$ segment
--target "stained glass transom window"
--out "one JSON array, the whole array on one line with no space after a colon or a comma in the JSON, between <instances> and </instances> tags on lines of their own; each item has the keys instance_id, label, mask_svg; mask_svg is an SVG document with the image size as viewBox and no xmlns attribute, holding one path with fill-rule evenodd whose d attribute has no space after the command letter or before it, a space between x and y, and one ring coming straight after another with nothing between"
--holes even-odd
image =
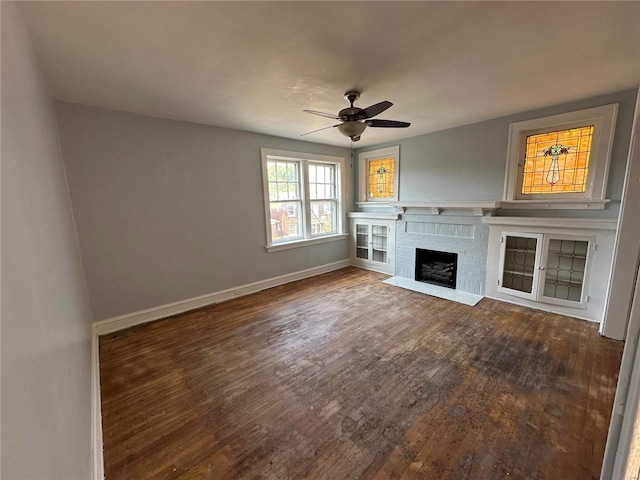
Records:
<instances>
[{"instance_id":1,"label":"stained glass transom window","mask_svg":"<svg viewBox=\"0 0 640 480\"><path fill-rule=\"evenodd\" d=\"M378 199L390 199L394 197L394 187L395 165L395 161L393 157L370 160L368 166L368 197Z\"/></svg>"},{"instance_id":2,"label":"stained glass transom window","mask_svg":"<svg viewBox=\"0 0 640 480\"><path fill-rule=\"evenodd\" d=\"M580 193L586 191L590 155L594 129L592 125L526 136L526 153L522 185L522 194L539 194Z\"/></svg>"}]
</instances>

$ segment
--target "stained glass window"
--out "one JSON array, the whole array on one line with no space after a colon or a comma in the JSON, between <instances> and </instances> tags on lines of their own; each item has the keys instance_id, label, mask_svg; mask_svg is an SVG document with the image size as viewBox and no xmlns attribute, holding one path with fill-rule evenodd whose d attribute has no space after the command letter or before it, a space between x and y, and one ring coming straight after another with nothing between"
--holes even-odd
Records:
<instances>
[{"instance_id":1,"label":"stained glass window","mask_svg":"<svg viewBox=\"0 0 640 480\"><path fill-rule=\"evenodd\" d=\"M581 127L554 131L532 135L526 137L526 153L521 194L541 194L580 193L586 191L590 157L594 126L590 125Z\"/></svg>"},{"instance_id":2,"label":"stained glass window","mask_svg":"<svg viewBox=\"0 0 640 480\"><path fill-rule=\"evenodd\" d=\"M359 202L365 203L370 202L380 205L387 204L391 202L398 201L399 185L399 174L400 164L399 147L398 145L375 150L358 153L359 170L358 175L358 180L359 192L358 196Z\"/></svg>"},{"instance_id":3,"label":"stained glass window","mask_svg":"<svg viewBox=\"0 0 640 480\"><path fill-rule=\"evenodd\" d=\"M368 167L368 197L374 199L390 199L394 198L395 159L391 157L369 160Z\"/></svg>"}]
</instances>

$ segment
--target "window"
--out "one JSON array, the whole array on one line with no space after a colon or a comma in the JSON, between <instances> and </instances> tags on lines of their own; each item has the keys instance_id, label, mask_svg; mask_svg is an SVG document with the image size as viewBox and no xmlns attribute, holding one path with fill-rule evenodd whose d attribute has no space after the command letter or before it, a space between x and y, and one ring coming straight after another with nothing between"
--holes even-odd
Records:
<instances>
[{"instance_id":1,"label":"window","mask_svg":"<svg viewBox=\"0 0 640 480\"><path fill-rule=\"evenodd\" d=\"M344 158L262 149L262 158L268 244L267 248L275 246L307 244L314 240L342 236L342 184L341 180L344 162Z\"/></svg>"},{"instance_id":2,"label":"window","mask_svg":"<svg viewBox=\"0 0 640 480\"><path fill-rule=\"evenodd\" d=\"M505 185L505 200L524 203L533 202L594 201L599 202L600 208L604 208L607 176L618 104L604 106L511 124Z\"/></svg>"},{"instance_id":3,"label":"window","mask_svg":"<svg viewBox=\"0 0 640 480\"><path fill-rule=\"evenodd\" d=\"M396 146L368 152L359 153L359 171L360 195L359 202L378 202L387 203L393 201L398 201L398 180L399 158L399 147Z\"/></svg>"},{"instance_id":4,"label":"window","mask_svg":"<svg viewBox=\"0 0 640 480\"><path fill-rule=\"evenodd\" d=\"M578 128L560 130L527 136L526 139L525 156L521 194L547 194L572 192L577 193L585 192L589 168L589 164L594 126L590 125Z\"/></svg>"}]
</instances>

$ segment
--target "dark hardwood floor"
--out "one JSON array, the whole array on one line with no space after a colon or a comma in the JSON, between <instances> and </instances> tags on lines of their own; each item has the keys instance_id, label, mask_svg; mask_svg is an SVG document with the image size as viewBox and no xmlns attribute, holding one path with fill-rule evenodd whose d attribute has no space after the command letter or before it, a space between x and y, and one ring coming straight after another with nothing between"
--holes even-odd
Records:
<instances>
[{"instance_id":1,"label":"dark hardwood floor","mask_svg":"<svg viewBox=\"0 0 640 480\"><path fill-rule=\"evenodd\" d=\"M181 478L242 479L354 479L358 478L447 479L595 479L599 476L623 343L599 337L596 324L485 299L473 308L383 284L384 275L353 268L347 268L100 338L100 355L105 468L107 479Z\"/></svg>"}]
</instances>

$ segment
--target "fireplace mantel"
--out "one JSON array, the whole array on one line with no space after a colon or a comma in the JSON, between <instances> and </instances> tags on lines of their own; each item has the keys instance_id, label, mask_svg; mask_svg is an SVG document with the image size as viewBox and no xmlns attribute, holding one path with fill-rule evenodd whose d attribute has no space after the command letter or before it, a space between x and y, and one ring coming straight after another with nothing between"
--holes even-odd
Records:
<instances>
[{"instance_id":1,"label":"fireplace mantel","mask_svg":"<svg viewBox=\"0 0 640 480\"><path fill-rule=\"evenodd\" d=\"M399 213L405 213L409 209L416 209L425 210L434 215L439 215L451 211L467 211L476 216L485 216L493 214L494 211L500 207L500 201L463 201L449 202L445 201L425 202L401 202L394 202L390 204Z\"/></svg>"}]
</instances>

